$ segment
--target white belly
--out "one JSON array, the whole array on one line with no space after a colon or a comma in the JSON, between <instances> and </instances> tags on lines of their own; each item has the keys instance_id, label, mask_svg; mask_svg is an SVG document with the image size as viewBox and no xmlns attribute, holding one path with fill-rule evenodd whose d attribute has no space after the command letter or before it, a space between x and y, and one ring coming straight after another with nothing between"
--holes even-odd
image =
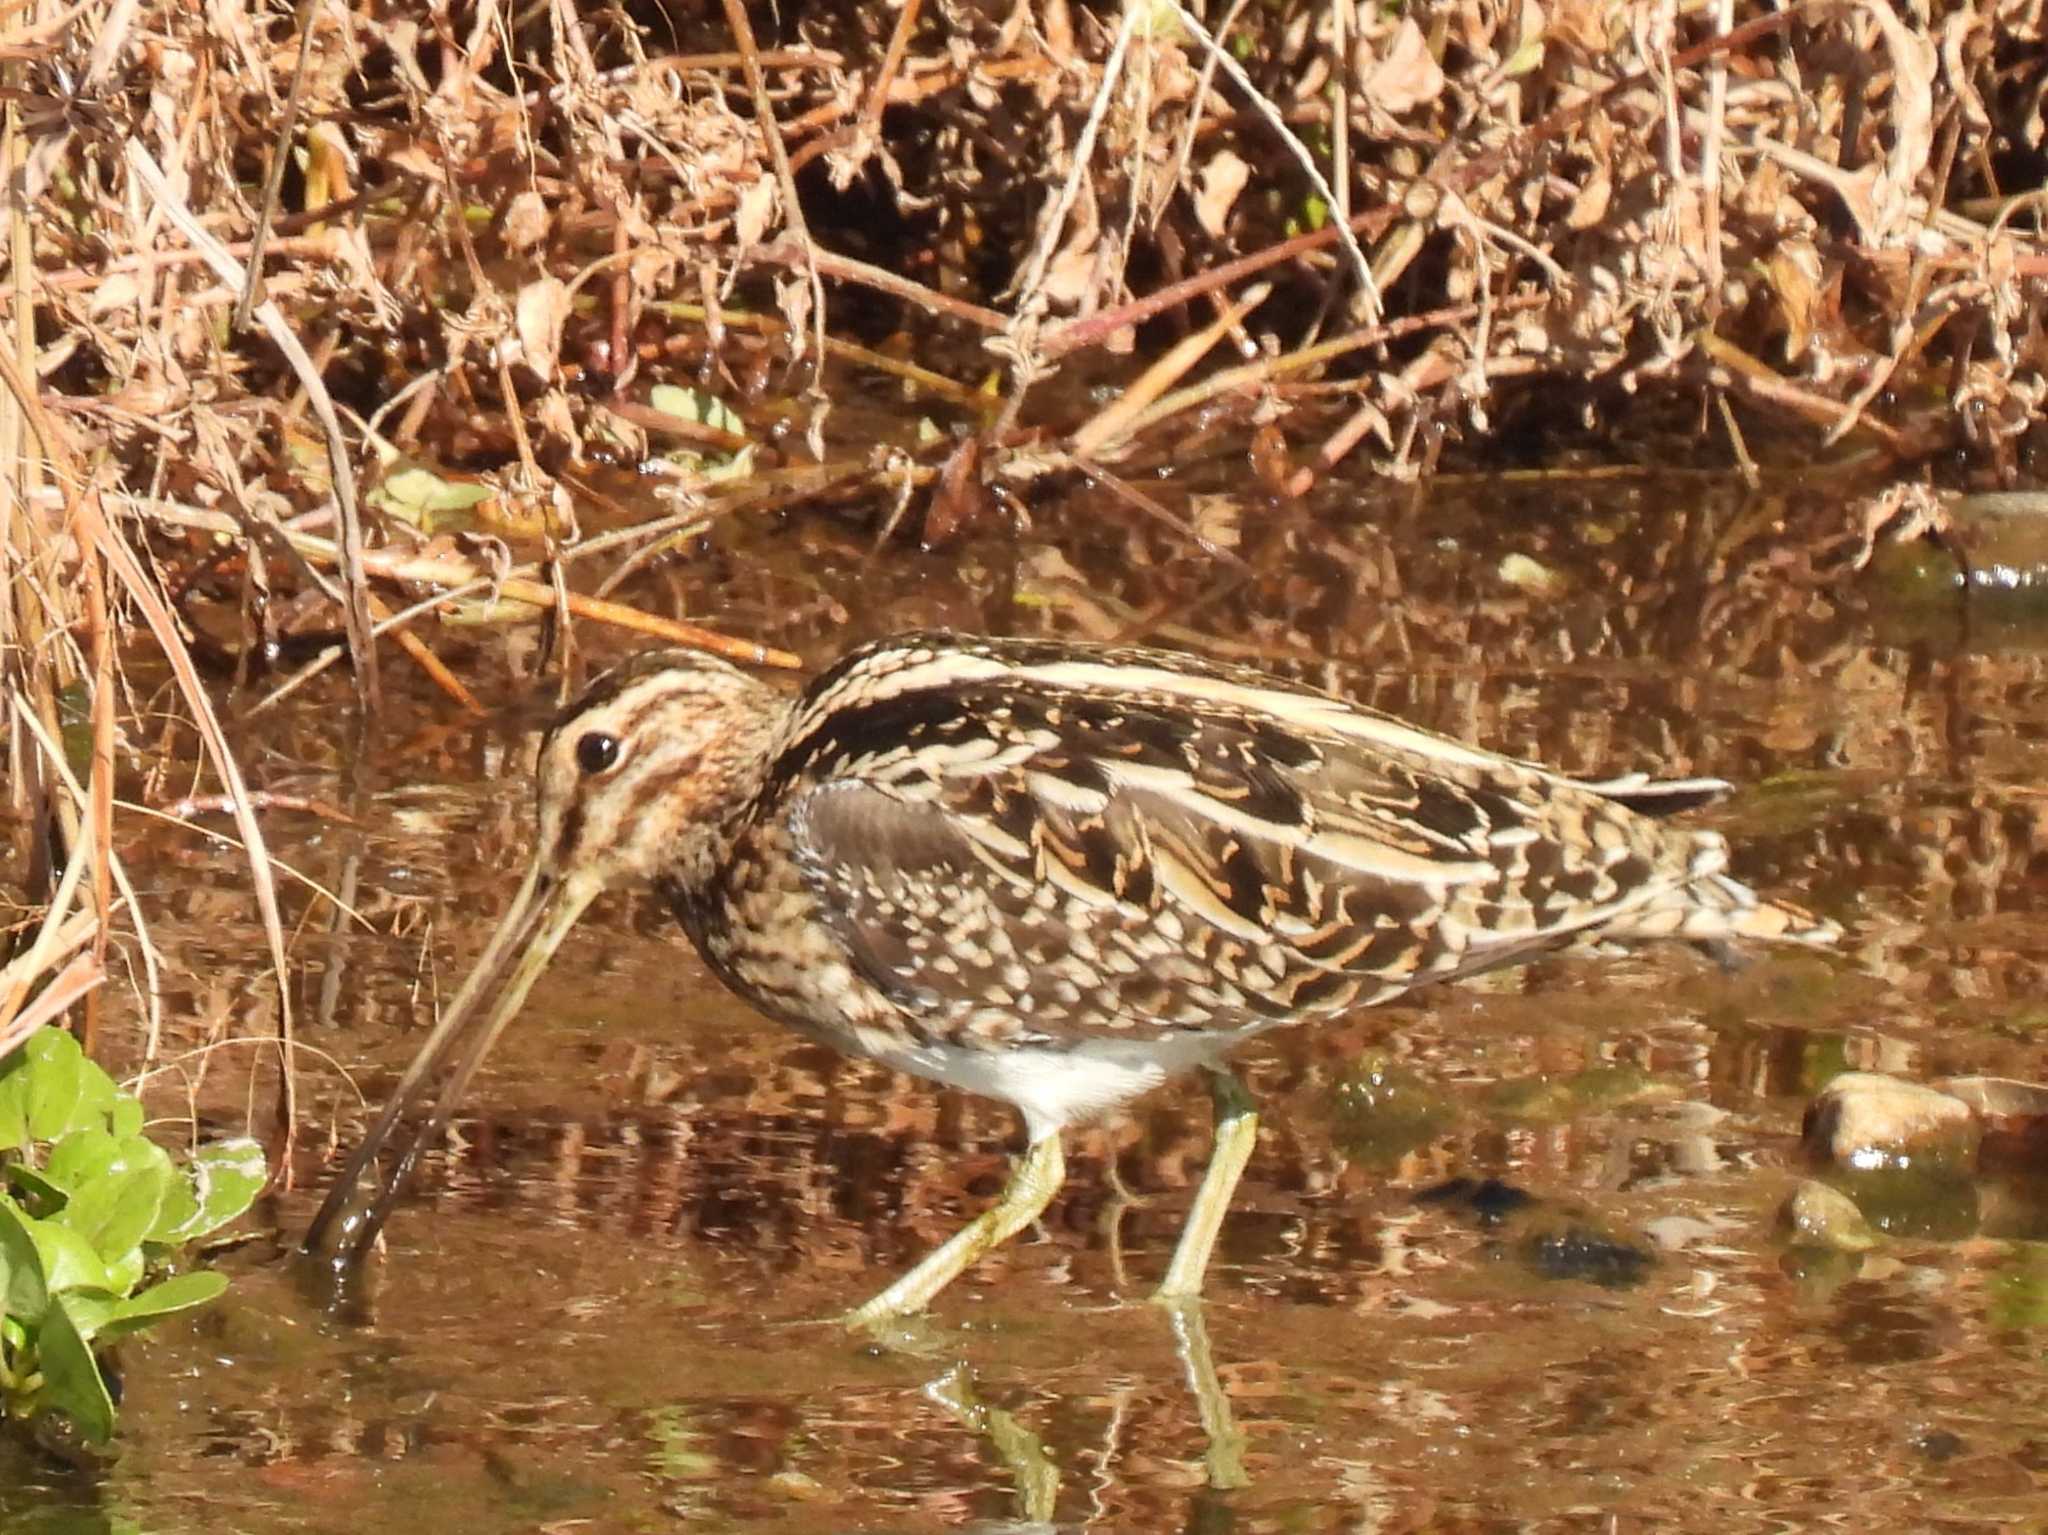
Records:
<instances>
[{"instance_id":1,"label":"white belly","mask_svg":"<svg viewBox=\"0 0 2048 1535\"><path fill-rule=\"evenodd\" d=\"M1011 1104L1023 1115L1032 1141L1107 1112L1154 1089L1172 1077L1215 1062L1254 1029L1241 1031L1186 1034L1155 1042L1101 1039L1062 1049L1027 1046L981 1049L944 1044L910 1045L862 1029L861 1050L884 1065Z\"/></svg>"}]
</instances>

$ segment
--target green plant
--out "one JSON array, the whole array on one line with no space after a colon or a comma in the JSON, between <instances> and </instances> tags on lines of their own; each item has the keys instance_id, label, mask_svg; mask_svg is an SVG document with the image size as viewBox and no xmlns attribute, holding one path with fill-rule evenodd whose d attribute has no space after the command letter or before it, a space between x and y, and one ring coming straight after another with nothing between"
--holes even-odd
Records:
<instances>
[{"instance_id":1,"label":"green plant","mask_svg":"<svg viewBox=\"0 0 2048 1535\"><path fill-rule=\"evenodd\" d=\"M70 1034L46 1028L0 1062L0 1304L0 1390L9 1422L33 1425L53 1411L64 1413L86 1441L103 1444L114 1433L114 1407L94 1349L176 1312L204 1304L225 1290L226 1278L214 1272L184 1272L144 1284L179 1249L246 1211L267 1180L265 1157L252 1140L227 1141L202 1148L182 1167L143 1134L143 1106L84 1055Z\"/></svg>"}]
</instances>

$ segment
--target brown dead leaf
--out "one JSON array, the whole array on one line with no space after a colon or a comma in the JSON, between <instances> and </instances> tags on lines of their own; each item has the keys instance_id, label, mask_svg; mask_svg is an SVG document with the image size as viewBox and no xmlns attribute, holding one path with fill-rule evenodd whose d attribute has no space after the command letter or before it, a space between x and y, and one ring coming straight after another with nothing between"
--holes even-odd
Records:
<instances>
[{"instance_id":1,"label":"brown dead leaf","mask_svg":"<svg viewBox=\"0 0 2048 1535\"><path fill-rule=\"evenodd\" d=\"M113 273L97 284L90 294L87 306L88 313L96 317L134 306L140 298L143 290L140 277L133 273Z\"/></svg>"},{"instance_id":2,"label":"brown dead leaf","mask_svg":"<svg viewBox=\"0 0 2048 1535\"><path fill-rule=\"evenodd\" d=\"M1796 363L1806 352L1815 330L1821 307L1822 260L1818 249L1811 240L1800 238L1780 241L1764 260L1763 267L1775 306L1785 329L1785 354L1788 361Z\"/></svg>"},{"instance_id":3,"label":"brown dead leaf","mask_svg":"<svg viewBox=\"0 0 2048 1535\"><path fill-rule=\"evenodd\" d=\"M1436 99L1445 87L1445 77L1414 19L1404 16L1383 56L1361 71L1361 87L1370 103L1381 110L1397 117Z\"/></svg>"},{"instance_id":4,"label":"brown dead leaf","mask_svg":"<svg viewBox=\"0 0 2048 1535\"><path fill-rule=\"evenodd\" d=\"M1973 84L1972 54L1990 52L1988 19L1969 7L1950 15L1941 27L1940 54L1947 85L1960 103L1967 125L1976 132L1989 131L1992 122L1982 97ZM1973 37L1982 30L1986 40L1976 48L1970 47Z\"/></svg>"},{"instance_id":5,"label":"brown dead leaf","mask_svg":"<svg viewBox=\"0 0 2048 1535\"><path fill-rule=\"evenodd\" d=\"M1250 168L1242 158L1226 148L1212 156L1202 170L1199 191L1194 200L1196 217L1203 230L1213 237L1222 237L1225 232L1229 212L1250 179Z\"/></svg>"},{"instance_id":6,"label":"brown dead leaf","mask_svg":"<svg viewBox=\"0 0 2048 1535\"><path fill-rule=\"evenodd\" d=\"M807 354L811 337L810 333L813 299L809 284L801 276L794 275L778 279L775 285L777 307L787 326L791 360L799 361Z\"/></svg>"},{"instance_id":7,"label":"brown dead leaf","mask_svg":"<svg viewBox=\"0 0 2048 1535\"><path fill-rule=\"evenodd\" d=\"M515 326L525 363L539 377L552 380L557 373L563 333L571 302L567 285L550 275L531 282L520 288L515 305Z\"/></svg>"},{"instance_id":8,"label":"brown dead leaf","mask_svg":"<svg viewBox=\"0 0 2048 1535\"><path fill-rule=\"evenodd\" d=\"M544 436L569 445L580 457L582 446L582 437L579 425L579 413L567 395L560 389L550 389L533 408L536 425Z\"/></svg>"},{"instance_id":9,"label":"brown dead leaf","mask_svg":"<svg viewBox=\"0 0 2048 1535\"><path fill-rule=\"evenodd\" d=\"M1099 279L1097 258L1101 232L1099 209L1092 185L1084 181L1070 213L1066 238L1048 266L1042 285L1045 296L1056 307L1077 307L1092 294Z\"/></svg>"},{"instance_id":10,"label":"brown dead leaf","mask_svg":"<svg viewBox=\"0 0 2048 1535\"><path fill-rule=\"evenodd\" d=\"M1620 9L1603 0L1554 0L1547 37L1571 48L1585 58L1598 59L1606 55L1612 45L1610 27L1619 23Z\"/></svg>"},{"instance_id":11,"label":"brown dead leaf","mask_svg":"<svg viewBox=\"0 0 2048 1535\"><path fill-rule=\"evenodd\" d=\"M777 204L777 186L772 176L759 175L747 188L740 198L735 214L735 228L738 240L744 249L759 244L768 227Z\"/></svg>"},{"instance_id":12,"label":"brown dead leaf","mask_svg":"<svg viewBox=\"0 0 2048 1535\"><path fill-rule=\"evenodd\" d=\"M1611 175L1603 168L1596 171L1577 193L1565 217L1566 226L1571 230L1580 231L1595 227L1604 220L1612 198L1613 184Z\"/></svg>"},{"instance_id":13,"label":"brown dead leaf","mask_svg":"<svg viewBox=\"0 0 2048 1535\"><path fill-rule=\"evenodd\" d=\"M547 238L552 222L546 203L539 192L529 189L518 194L508 203L500 223L500 234L508 249L521 254L538 246Z\"/></svg>"},{"instance_id":14,"label":"brown dead leaf","mask_svg":"<svg viewBox=\"0 0 2048 1535\"><path fill-rule=\"evenodd\" d=\"M1037 8L1040 30L1049 56L1058 64L1071 65L1079 62L1071 15L1065 0L1048 0Z\"/></svg>"}]
</instances>

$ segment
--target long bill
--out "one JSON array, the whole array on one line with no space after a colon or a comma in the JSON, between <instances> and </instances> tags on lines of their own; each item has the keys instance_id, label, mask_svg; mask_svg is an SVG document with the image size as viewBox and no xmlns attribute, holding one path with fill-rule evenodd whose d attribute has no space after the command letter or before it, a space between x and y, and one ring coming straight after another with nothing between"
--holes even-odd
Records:
<instances>
[{"instance_id":1,"label":"long bill","mask_svg":"<svg viewBox=\"0 0 2048 1535\"><path fill-rule=\"evenodd\" d=\"M301 1249L346 1276L369 1249L406 1188L422 1154L438 1142L474 1074L575 922L601 889L595 882L554 877L536 860L471 973L398 1084L371 1131L346 1164L311 1225ZM454 1063L431 1113L405 1144L397 1162L373 1196L365 1200L359 1186L408 1112L452 1059Z\"/></svg>"}]
</instances>

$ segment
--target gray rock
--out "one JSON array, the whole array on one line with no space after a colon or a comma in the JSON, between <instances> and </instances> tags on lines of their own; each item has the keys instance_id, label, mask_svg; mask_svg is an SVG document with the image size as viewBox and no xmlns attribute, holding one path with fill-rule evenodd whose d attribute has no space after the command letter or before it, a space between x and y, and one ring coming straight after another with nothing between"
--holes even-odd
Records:
<instances>
[{"instance_id":1,"label":"gray rock","mask_svg":"<svg viewBox=\"0 0 2048 1535\"><path fill-rule=\"evenodd\" d=\"M1779 1209L1779 1224L1794 1245L1840 1252L1866 1252L1879 1245L1881 1239L1849 1196L1816 1180L1803 1181Z\"/></svg>"}]
</instances>

